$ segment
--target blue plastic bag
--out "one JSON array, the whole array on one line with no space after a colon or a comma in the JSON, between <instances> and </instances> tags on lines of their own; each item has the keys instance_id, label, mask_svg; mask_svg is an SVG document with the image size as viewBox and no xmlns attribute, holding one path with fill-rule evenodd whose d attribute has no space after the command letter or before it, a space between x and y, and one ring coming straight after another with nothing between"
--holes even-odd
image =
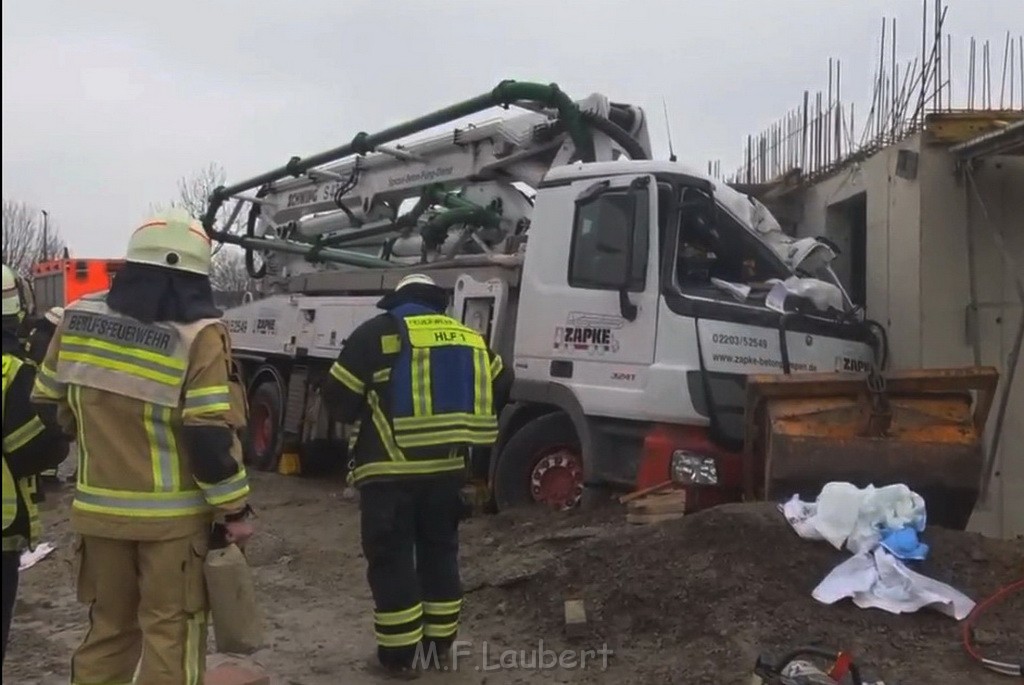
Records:
<instances>
[{"instance_id":1,"label":"blue plastic bag","mask_svg":"<svg viewBox=\"0 0 1024 685\"><path fill-rule=\"evenodd\" d=\"M929 546L919 540L917 530L911 526L907 526L900 529L886 529L882 531L881 546L894 556L902 560L924 560L929 552Z\"/></svg>"}]
</instances>

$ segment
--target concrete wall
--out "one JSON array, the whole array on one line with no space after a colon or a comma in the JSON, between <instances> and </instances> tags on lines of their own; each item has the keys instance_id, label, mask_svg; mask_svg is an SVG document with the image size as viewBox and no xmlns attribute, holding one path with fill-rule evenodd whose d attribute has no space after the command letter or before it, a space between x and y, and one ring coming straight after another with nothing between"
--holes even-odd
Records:
<instances>
[{"instance_id":1,"label":"concrete wall","mask_svg":"<svg viewBox=\"0 0 1024 685\"><path fill-rule=\"evenodd\" d=\"M798 236L825 235L839 244L846 258L850 255L844 228L829 221L829 209L862 193L866 193L866 259L868 267L866 294L866 307L869 316L886 326L889 333L891 362L894 367L911 368L919 366L921 361L921 254L919 249L922 225L919 180L895 176L899 149L918 151L918 141L915 137L900 145L889 148L808 189L804 194L803 207L795 228ZM838 271L845 272L849 268L844 264Z\"/></svg>"},{"instance_id":2,"label":"concrete wall","mask_svg":"<svg viewBox=\"0 0 1024 685\"><path fill-rule=\"evenodd\" d=\"M976 189L953 175L951 162L938 152L935 161L928 165L934 172L934 223L942 232L935 244L926 244L928 284L936 293L922 313L926 335L931 338L926 362L937 365L952 359L960 364L979 363L996 367L1002 374L997 399L1007 384L1013 340L1019 328L1024 311L1014 289L1014 276L1024 276L1024 158L990 158L974 174ZM1005 413L990 501L982 503L976 511L973 527L985 533L1010 537L1024 534L1024 359L1018 360ZM953 306L965 300L962 288L967 287L966 301L977 303L965 317L966 304L958 313ZM988 424L988 440L992 440L998 404ZM961 336L943 335L953 325ZM1004 252L1015 264L1007 263ZM954 270L952 264L964 265ZM970 268L972 252L974 269Z\"/></svg>"},{"instance_id":3,"label":"concrete wall","mask_svg":"<svg viewBox=\"0 0 1024 685\"><path fill-rule=\"evenodd\" d=\"M1024 158L989 158L974 172L977 192L965 181L945 149L922 145L916 137L891 147L805 191L795 225L797 235L828 235L841 244L849 232L834 206L859 193L866 193L867 314L885 325L889 333L892 368L968 366L977 363L996 367L1001 372L1000 394L1006 381L1009 357L1017 328L1024 313L1014 290L1012 269L1003 258L1003 249L1014 259L1018 271L1024 267ZM1024 535L1024 371L1024 360L1019 361L1006 412L990 499L977 507L972 527L987 534L1005 537ZM900 148L919 152L916 177L904 178L895 173ZM992 438L998 403L988 423L988 441ZM1003 248L993 236L995 231L1003 236ZM836 270L846 279L846 265Z\"/></svg>"}]
</instances>

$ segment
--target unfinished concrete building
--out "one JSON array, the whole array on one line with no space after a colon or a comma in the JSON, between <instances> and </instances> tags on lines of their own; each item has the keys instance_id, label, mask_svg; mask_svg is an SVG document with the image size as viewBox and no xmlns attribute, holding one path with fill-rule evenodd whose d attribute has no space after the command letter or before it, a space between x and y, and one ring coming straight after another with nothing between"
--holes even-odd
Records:
<instances>
[{"instance_id":1,"label":"unfinished concrete building","mask_svg":"<svg viewBox=\"0 0 1024 685\"><path fill-rule=\"evenodd\" d=\"M792 236L826 236L840 253L833 266L855 304L863 306L867 317L882 324L888 335L890 369L992 366L1001 374L987 426L981 493L970 527L998 538L1024 536L1024 374L1021 349L1024 336L1024 37L1005 36L1005 54L1018 44L1020 65L1008 58L993 79L990 46L970 39L967 70L953 107L950 37L943 34L941 13L920 45L920 57L898 61L895 40L887 44L884 20L872 102L866 114L856 118L853 104L842 102L839 61L829 60L828 90L814 94L805 91L802 104L760 134L747 139L744 165L726 182L763 200ZM897 34L894 18L888 36Z\"/></svg>"},{"instance_id":2,"label":"unfinished concrete building","mask_svg":"<svg viewBox=\"0 0 1024 685\"><path fill-rule=\"evenodd\" d=\"M805 182L793 178L758 189L793 235L826 237L841 251L834 267L856 303L864 306L867 316L883 324L889 334L890 368L899 369L986 365L999 369L1000 383L987 431L989 485L975 512L972 528L993 536L1012 537L1024 534L1024 372L1019 371L1024 315L1024 114L1006 112L930 113L923 129L893 144L838 165L821 178Z\"/></svg>"}]
</instances>

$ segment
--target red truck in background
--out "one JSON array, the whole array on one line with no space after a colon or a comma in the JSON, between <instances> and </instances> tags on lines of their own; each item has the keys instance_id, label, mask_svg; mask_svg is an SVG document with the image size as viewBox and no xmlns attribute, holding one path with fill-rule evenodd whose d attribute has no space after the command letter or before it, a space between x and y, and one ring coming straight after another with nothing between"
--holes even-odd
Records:
<instances>
[{"instance_id":1,"label":"red truck in background","mask_svg":"<svg viewBox=\"0 0 1024 685\"><path fill-rule=\"evenodd\" d=\"M40 314L55 306L63 307L86 295L109 289L114 276L124 263L124 259L84 259L62 258L47 261L36 264L32 270L32 287L34 294L36 311Z\"/></svg>"}]
</instances>

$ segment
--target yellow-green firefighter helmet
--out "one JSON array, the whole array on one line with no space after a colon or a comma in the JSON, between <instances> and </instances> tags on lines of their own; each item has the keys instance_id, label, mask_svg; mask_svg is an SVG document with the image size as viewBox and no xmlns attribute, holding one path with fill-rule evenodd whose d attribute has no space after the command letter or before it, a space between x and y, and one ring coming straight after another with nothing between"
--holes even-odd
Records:
<instances>
[{"instance_id":1,"label":"yellow-green firefighter helmet","mask_svg":"<svg viewBox=\"0 0 1024 685\"><path fill-rule=\"evenodd\" d=\"M148 220L135 230L129 241L126 258L128 262L152 265L209 276L211 256L211 241L200 223L182 210L170 210Z\"/></svg>"},{"instance_id":2,"label":"yellow-green firefighter helmet","mask_svg":"<svg viewBox=\"0 0 1024 685\"><path fill-rule=\"evenodd\" d=\"M8 265L2 264L2 314L4 317L11 316L17 316L24 312L25 307L17 274Z\"/></svg>"}]
</instances>

